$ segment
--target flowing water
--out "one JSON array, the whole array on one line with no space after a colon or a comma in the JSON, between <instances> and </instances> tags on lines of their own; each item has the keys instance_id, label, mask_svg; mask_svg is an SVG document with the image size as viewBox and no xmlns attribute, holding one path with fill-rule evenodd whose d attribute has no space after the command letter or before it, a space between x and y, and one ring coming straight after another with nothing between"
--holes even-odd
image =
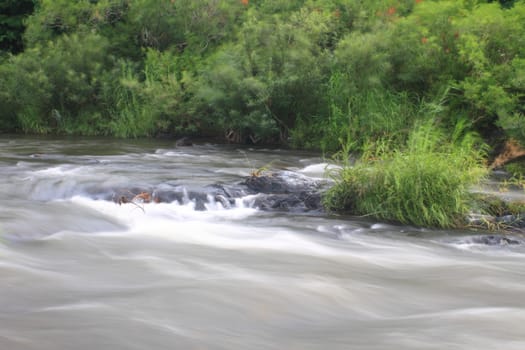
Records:
<instances>
[{"instance_id":1,"label":"flowing water","mask_svg":"<svg viewBox=\"0 0 525 350\"><path fill-rule=\"evenodd\" d=\"M136 205L115 203L96 196L98 189L125 188L181 188L194 191L215 183L236 184L254 169L264 166L295 171L314 177L322 177L325 167L320 155L273 149L253 149L204 144L177 149L168 141L62 140L0 137L0 349L20 350L71 349L452 349L525 349L525 244L484 245L476 243L473 232L427 230L315 213L268 212L254 208L248 196L228 210L210 200L205 211L196 210L193 201Z\"/></svg>"}]
</instances>

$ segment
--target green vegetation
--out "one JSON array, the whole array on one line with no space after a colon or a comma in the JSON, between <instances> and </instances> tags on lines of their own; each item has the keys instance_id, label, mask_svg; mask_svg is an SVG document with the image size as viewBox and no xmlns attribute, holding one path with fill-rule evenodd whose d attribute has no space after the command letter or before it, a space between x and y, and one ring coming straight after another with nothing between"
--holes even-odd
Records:
<instances>
[{"instance_id":1,"label":"green vegetation","mask_svg":"<svg viewBox=\"0 0 525 350\"><path fill-rule=\"evenodd\" d=\"M0 6L3 14L0 18L0 131L39 134L75 134L129 137L184 134L226 137L231 141L284 143L295 147L322 149L327 152L338 151L342 144L352 144L350 151L360 151L367 144L381 138L389 138L394 146L402 145L415 124L428 119L436 120L448 131L454 130L457 121L465 119L493 145L511 137L525 142L525 0L507 1L469 0L295 0L291 1L255 0L194 1L190 0L46 0L22 1L2 0Z\"/></svg>"},{"instance_id":2,"label":"green vegetation","mask_svg":"<svg viewBox=\"0 0 525 350\"><path fill-rule=\"evenodd\" d=\"M23 23L24 19L32 13L35 5L33 0L4 0L0 2L0 53L5 52L20 53L23 49L22 35L25 29Z\"/></svg>"},{"instance_id":3,"label":"green vegetation","mask_svg":"<svg viewBox=\"0 0 525 350\"><path fill-rule=\"evenodd\" d=\"M211 0L44 0L24 1L0 0L0 132L137 137L192 135L212 136L240 143L274 143L333 152L364 152L365 156L357 166L343 171L340 184L332 191L327 203L332 208L346 208L358 213L372 213L377 217L425 225L452 226L467 208L466 190L472 173L478 173L480 157L454 136L459 127L466 133L478 133L493 151L510 139L525 146L525 0ZM426 125L442 130L430 145L415 142ZM353 200L356 196L365 200L357 206ZM368 160L371 151L379 160Z\"/></svg>"},{"instance_id":4,"label":"green vegetation","mask_svg":"<svg viewBox=\"0 0 525 350\"><path fill-rule=\"evenodd\" d=\"M326 207L333 210L344 211L357 215L367 215L380 219L431 227L455 227L463 225L467 214L474 205L474 199L470 191L471 186L478 183L488 171L483 162L484 156L483 147L475 136L458 127L450 138L431 122L417 126L410 134L407 143L403 148L392 150L388 141L378 142L364 152L360 160L352 166L348 166L336 173L336 185L329 190L324 199Z\"/></svg>"}]
</instances>

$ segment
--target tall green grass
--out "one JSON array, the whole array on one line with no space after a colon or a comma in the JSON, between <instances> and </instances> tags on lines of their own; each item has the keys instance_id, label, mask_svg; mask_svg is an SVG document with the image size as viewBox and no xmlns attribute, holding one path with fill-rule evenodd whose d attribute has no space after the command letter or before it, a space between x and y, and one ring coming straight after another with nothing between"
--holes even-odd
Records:
<instances>
[{"instance_id":1,"label":"tall green grass","mask_svg":"<svg viewBox=\"0 0 525 350\"><path fill-rule=\"evenodd\" d=\"M406 145L399 149L390 149L389 141L381 140L368 145L360 160L352 166L348 165L335 175L336 183L325 195L324 204L329 210L369 216L383 220L429 227L461 227L472 204L472 197L469 191L471 186L481 181L488 171L484 163L484 148L475 135L467 132L464 124L460 123L452 134L448 135L434 124L427 122L416 126L410 134Z\"/></svg>"},{"instance_id":2,"label":"tall green grass","mask_svg":"<svg viewBox=\"0 0 525 350\"><path fill-rule=\"evenodd\" d=\"M405 140L411 126L418 117L423 104L417 101L411 100L409 94L405 92L397 92L381 89L372 89L355 91L347 85L352 83L348 77L340 73L333 73L329 79L327 92L328 114L327 118L322 118L315 122L313 128L321 129L320 136L321 150L329 152L340 149L341 144L351 142L355 151L363 148L368 141L387 137L393 141L401 142Z\"/></svg>"},{"instance_id":3,"label":"tall green grass","mask_svg":"<svg viewBox=\"0 0 525 350\"><path fill-rule=\"evenodd\" d=\"M51 129L48 124L44 117L39 109L35 107L28 104L19 112L17 116L19 125L24 133L33 134L39 134L43 135L49 133Z\"/></svg>"},{"instance_id":4,"label":"tall green grass","mask_svg":"<svg viewBox=\"0 0 525 350\"><path fill-rule=\"evenodd\" d=\"M145 136L151 136L155 127L155 121L150 106L143 96L142 85L135 73L133 72L133 68L124 63L121 66L121 75L119 83L114 89L112 98L114 103L111 109L110 107L111 121L109 125L111 132L114 136L126 138L127 137L135 138Z\"/></svg>"}]
</instances>

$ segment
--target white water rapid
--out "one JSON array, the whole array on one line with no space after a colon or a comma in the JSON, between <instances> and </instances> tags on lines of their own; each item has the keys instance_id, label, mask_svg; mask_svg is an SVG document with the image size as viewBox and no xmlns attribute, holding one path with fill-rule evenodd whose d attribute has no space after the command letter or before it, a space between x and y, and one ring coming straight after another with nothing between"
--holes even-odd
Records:
<instances>
[{"instance_id":1,"label":"white water rapid","mask_svg":"<svg viewBox=\"0 0 525 350\"><path fill-rule=\"evenodd\" d=\"M520 236L512 237L521 244L486 245L474 238L484 233L432 230L384 224L360 218L336 217L316 211L261 210L254 206L253 195L239 196L229 208L209 197L199 209L189 195L218 184L235 185L260 167L294 172L322 180L327 163L317 154L271 149L254 149L205 144L179 148L169 141L131 141L88 139L40 139L2 136L0 142L0 350L71 350L247 349L434 349L438 350L525 349L525 247ZM177 190L187 194L181 201L141 204L118 204L109 199L114 188L132 193L136 187L160 191Z\"/></svg>"}]
</instances>

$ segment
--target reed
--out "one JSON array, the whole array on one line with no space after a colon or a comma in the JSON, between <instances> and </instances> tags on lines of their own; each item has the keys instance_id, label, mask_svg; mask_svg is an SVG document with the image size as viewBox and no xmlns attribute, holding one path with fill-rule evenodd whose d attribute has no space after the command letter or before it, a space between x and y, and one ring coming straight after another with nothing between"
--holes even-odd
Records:
<instances>
[{"instance_id":1,"label":"reed","mask_svg":"<svg viewBox=\"0 0 525 350\"><path fill-rule=\"evenodd\" d=\"M474 134L466 132L464 125L458 125L454 133L448 136L432 122L417 125L410 134L406 145L400 149L390 149L388 140L381 140L367 145L365 151L358 162L352 166L345 166L340 172L333 174L337 183L325 194L324 203L328 210L368 216L383 220L429 227L458 227L464 225L464 220L472 205L471 186L479 182L488 173L484 161L485 147L481 147L478 139Z\"/></svg>"},{"instance_id":2,"label":"reed","mask_svg":"<svg viewBox=\"0 0 525 350\"><path fill-rule=\"evenodd\" d=\"M122 64L121 69L121 76L119 84L114 90L113 94L114 105L110 112L112 118L109 124L111 132L114 136L126 138L134 138L146 136L151 136L155 126L152 109L144 99L142 91L142 86L132 68L126 64Z\"/></svg>"}]
</instances>

